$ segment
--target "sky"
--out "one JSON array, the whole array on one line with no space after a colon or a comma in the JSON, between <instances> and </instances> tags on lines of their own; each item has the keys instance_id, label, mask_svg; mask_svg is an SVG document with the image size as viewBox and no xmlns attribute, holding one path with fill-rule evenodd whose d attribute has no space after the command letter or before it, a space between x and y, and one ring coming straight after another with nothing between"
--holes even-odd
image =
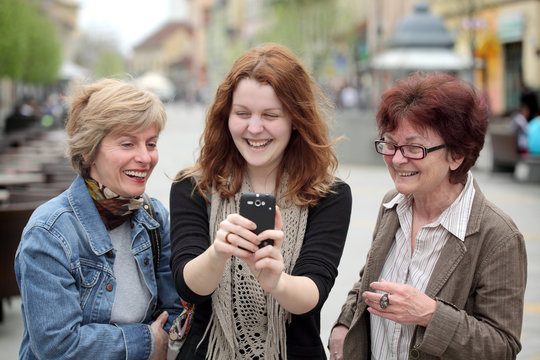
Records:
<instances>
[{"instance_id":1,"label":"sky","mask_svg":"<svg viewBox=\"0 0 540 360\"><path fill-rule=\"evenodd\" d=\"M112 38L120 45L122 52L126 53L143 40L154 31L168 19L169 1L182 1L180 0L77 0L80 6L79 11L79 29L83 32L98 35L99 37Z\"/></svg>"}]
</instances>

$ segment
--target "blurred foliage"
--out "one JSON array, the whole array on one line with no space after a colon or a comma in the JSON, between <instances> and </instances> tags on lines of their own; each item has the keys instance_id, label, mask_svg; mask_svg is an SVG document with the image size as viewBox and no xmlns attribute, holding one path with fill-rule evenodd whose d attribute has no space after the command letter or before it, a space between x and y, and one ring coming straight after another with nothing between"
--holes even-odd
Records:
<instances>
[{"instance_id":1,"label":"blurred foliage","mask_svg":"<svg viewBox=\"0 0 540 360\"><path fill-rule=\"evenodd\" d=\"M258 34L258 42L272 41L278 42L286 46L303 58L307 66L315 74L322 74L325 65L329 60L332 43L336 36L336 28L338 9L338 2L334 0L275 0L272 6L274 21L264 30Z\"/></svg>"},{"instance_id":2,"label":"blurred foliage","mask_svg":"<svg viewBox=\"0 0 540 360\"><path fill-rule=\"evenodd\" d=\"M0 0L0 48L0 77L7 77L29 83L49 83L57 80L61 62L61 46L58 39L55 26L51 20L40 12L37 5L25 1L15 0Z\"/></svg>"},{"instance_id":3,"label":"blurred foliage","mask_svg":"<svg viewBox=\"0 0 540 360\"><path fill-rule=\"evenodd\" d=\"M98 34L82 33L79 39L79 45L75 54L75 62L88 69L98 78L107 77L123 78L125 74L126 68L125 63L118 44L115 39L102 36Z\"/></svg>"},{"instance_id":4,"label":"blurred foliage","mask_svg":"<svg viewBox=\"0 0 540 360\"><path fill-rule=\"evenodd\" d=\"M105 49L98 55L97 61L95 65L94 72L98 78L107 77L119 78L120 79L125 77L125 68L123 59L120 53L112 49Z\"/></svg>"},{"instance_id":5,"label":"blurred foliage","mask_svg":"<svg viewBox=\"0 0 540 360\"><path fill-rule=\"evenodd\" d=\"M26 47L26 37L24 34L24 28L21 21L24 17L24 11L28 8L22 5L19 0L0 0L0 34L3 34L0 37L0 77L8 77L19 78L22 76L24 65L21 61L25 53Z\"/></svg>"},{"instance_id":6,"label":"blurred foliage","mask_svg":"<svg viewBox=\"0 0 540 360\"><path fill-rule=\"evenodd\" d=\"M234 61L246 50L265 42L277 42L287 47L301 59L306 68L319 84L333 91L346 81L357 85L361 61L366 56L365 43L365 31L360 31L360 26L365 26L365 15L367 7L362 5L366 0L293 0L279 0L265 1L256 12L257 7L241 9L241 5L246 4L250 0L238 0L231 3L238 4L236 8L224 1L216 2L212 10L208 31L208 97L210 97Z\"/></svg>"},{"instance_id":7,"label":"blurred foliage","mask_svg":"<svg viewBox=\"0 0 540 360\"><path fill-rule=\"evenodd\" d=\"M62 61L62 54L60 44L58 40L55 26L50 18L40 15L30 19L27 25L28 46L24 64L25 69L22 80L29 83L49 83L57 80ZM38 14L36 8L34 14Z\"/></svg>"}]
</instances>

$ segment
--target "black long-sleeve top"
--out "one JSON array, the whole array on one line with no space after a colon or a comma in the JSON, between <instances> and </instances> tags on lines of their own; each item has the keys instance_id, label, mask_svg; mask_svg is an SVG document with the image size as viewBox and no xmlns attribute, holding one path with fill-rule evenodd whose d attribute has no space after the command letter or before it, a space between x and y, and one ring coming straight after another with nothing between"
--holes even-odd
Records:
<instances>
[{"instance_id":1,"label":"black long-sleeve top","mask_svg":"<svg viewBox=\"0 0 540 360\"><path fill-rule=\"evenodd\" d=\"M339 181L332 186L333 193L319 200L317 204L309 209L305 236L301 251L292 272L293 276L306 276L313 280L319 290L319 302L310 312L300 315L292 315L292 319L286 330L288 359L327 359L320 337L320 311L329 294L338 273L338 267L343 251L349 224L352 202L351 189L345 182ZM195 304L195 312L188 338L181 351L179 359L204 359L208 344L208 337L197 347L204 334L211 317L211 295L201 296L193 292L186 284L183 275L183 270L186 263L204 252L209 246L209 214L205 200L198 191L193 192L193 182L189 178L172 185L170 196L171 234L171 267L177 291L184 300Z\"/></svg>"}]
</instances>

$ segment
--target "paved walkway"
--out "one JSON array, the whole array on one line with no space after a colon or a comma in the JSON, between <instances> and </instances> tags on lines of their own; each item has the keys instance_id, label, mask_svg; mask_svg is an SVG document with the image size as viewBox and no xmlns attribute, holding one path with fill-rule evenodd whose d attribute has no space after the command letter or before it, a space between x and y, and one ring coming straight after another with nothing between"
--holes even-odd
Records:
<instances>
[{"instance_id":1,"label":"paved walkway","mask_svg":"<svg viewBox=\"0 0 540 360\"><path fill-rule=\"evenodd\" d=\"M512 177L506 174L491 174L484 166L487 162L485 153L478 166L473 172L484 194L512 217L525 237L528 251L528 281L522 337L523 350L518 356L518 360L527 360L540 359L540 260L540 228L538 218L540 206L540 184L525 184L514 181ZM359 269L363 266L370 243L379 204L384 193L393 186L385 167L342 164L339 170L339 176L350 184L353 192L353 209L348 238L336 283L322 311L321 328L321 338L326 342L331 326L338 314L341 306L349 289L357 278ZM177 105L168 107L169 119L166 130L162 135L159 142L160 162L154 173L148 186L147 191L167 205L170 185L169 177L173 176L176 171L192 163L194 159L202 125L203 110L198 108L188 108ZM20 298L13 298L10 306L5 306L5 321L0 324L0 360L16 359L22 331L20 312Z\"/></svg>"}]
</instances>

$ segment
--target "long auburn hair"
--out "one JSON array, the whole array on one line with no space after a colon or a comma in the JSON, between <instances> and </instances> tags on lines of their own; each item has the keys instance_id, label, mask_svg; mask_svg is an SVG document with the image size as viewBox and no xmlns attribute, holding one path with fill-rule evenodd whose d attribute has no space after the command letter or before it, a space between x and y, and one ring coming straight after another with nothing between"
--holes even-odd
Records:
<instances>
[{"instance_id":1,"label":"long auburn hair","mask_svg":"<svg viewBox=\"0 0 540 360\"><path fill-rule=\"evenodd\" d=\"M288 188L285 196L287 201L291 201L300 206L311 206L316 204L320 198L331 192L330 186L335 182L334 175L337 165L337 157L333 148L336 141L329 142L329 132L325 117L332 106L312 79L298 59L286 47L273 43L269 43L250 49L237 59L223 81L218 87L215 98L207 113L205 128L200 140L201 148L199 157L195 165L180 171L174 180L178 181L193 176L196 180L196 187L204 197L211 189L220 191L223 198L227 198L240 191L246 163L234 143L228 127L228 120L232 105L233 94L240 80L248 78L272 87L292 122L293 131L278 170L277 179L285 171L288 175ZM279 185L277 180L276 189Z\"/></svg>"}]
</instances>

